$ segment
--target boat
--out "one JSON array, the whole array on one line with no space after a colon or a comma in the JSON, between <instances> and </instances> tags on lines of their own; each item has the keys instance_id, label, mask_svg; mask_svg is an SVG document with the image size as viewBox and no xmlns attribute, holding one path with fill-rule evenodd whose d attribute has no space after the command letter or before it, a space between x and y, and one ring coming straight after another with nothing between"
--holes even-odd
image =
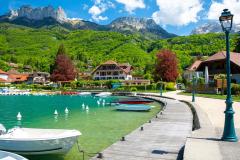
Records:
<instances>
[{"instance_id":1,"label":"boat","mask_svg":"<svg viewBox=\"0 0 240 160\"><path fill-rule=\"evenodd\" d=\"M117 111L118 110L127 111L147 111L151 110L151 107L147 105L139 104L129 104L131 105L127 104L120 104L116 106Z\"/></svg>"},{"instance_id":2,"label":"boat","mask_svg":"<svg viewBox=\"0 0 240 160\"><path fill-rule=\"evenodd\" d=\"M17 127L9 130L5 133L3 128L0 137L0 150L17 153L17 154L24 155L31 155L52 154L66 154L72 147L76 142L78 138L81 134L79 131L75 130L53 129L45 129L25 128L21 128Z\"/></svg>"},{"instance_id":3,"label":"boat","mask_svg":"<svg viewBox=\"0 0 240 160\"><path fill-rule=\"evenodd\" d=\"M12 153L4 151L0 151L0 160L27 160L27 159L19 155Z\"/></svg>"},{"instance_id":4,"label":"boat","mask_svg":"<svg viewBox=\"0 0 240 160\"><path fill-rule=\"evenodd\" d=\"M131 97L127 98L121 99L115 102L115 103L124 104L146 104L154 102L153 100L143 98L139 97Z\"/></svg>"},{"instance_id":5,"label":"boat","mask_svg":"<svg viewBox=\"0 0 240 160\"><path fill-rule=\"evenodd\" d=\"M95 95L97 97L104 97L111 96L113 94L110 92L102 92Z\"/></svg>"},{"instance_id":6,"label":"boat","mask_svg":"<svg viewBox=\"0 0 240 160\"><path fill-rule=\"evenodd\" d=\"M81 92L77 95L91 95L91 92Z\"/></svg>"}]
</instances>

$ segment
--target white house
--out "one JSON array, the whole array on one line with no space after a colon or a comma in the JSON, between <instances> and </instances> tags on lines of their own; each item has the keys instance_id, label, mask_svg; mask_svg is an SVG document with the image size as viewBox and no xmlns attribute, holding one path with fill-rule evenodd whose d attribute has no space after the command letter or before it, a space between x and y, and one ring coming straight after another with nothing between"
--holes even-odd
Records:
<instances>
[{"instance_id":1,"label":"white house","mask_svg":"<svg viewBox=\"0 0 240 160\"><path fill-rule=\"evenodd\" d=\"M132 76L131 73L132 69L133 69L131 65L127 63L122 64L118 64L117 62L110 60L100 65L92 72L92 76L94 80L108 80L112 79L125 80L132 80Z\"/></svg>"}]
</instances>

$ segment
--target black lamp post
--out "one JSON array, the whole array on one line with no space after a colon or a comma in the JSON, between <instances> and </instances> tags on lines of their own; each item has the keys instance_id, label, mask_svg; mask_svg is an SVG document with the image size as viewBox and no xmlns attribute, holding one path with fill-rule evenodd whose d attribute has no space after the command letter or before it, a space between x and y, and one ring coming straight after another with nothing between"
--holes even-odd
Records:
<instances>
[{"instance_id":1,"label":"black lamp post","mask_svg":"<svg viewBox=\"0 0 240 160\"><path fill-rule=\"evenodd\" d=\"M222 28L225 33L226 37L226 63L227 81L227 94L226 103L225 118L224 130L223 133L222 140L227 141L235 142L239 140L238 139L235 132L234 122L234 118L233 116L235 112L234 112L232 107L233 101L232 103L231 88L231 80L230 73L231 75L230 56L230 52L229 45L230 47L229 40L229 34L232 28L233 19L233 15L228 9L224 9L220 17L219 18Z\"/></svg>"}]
</instances>

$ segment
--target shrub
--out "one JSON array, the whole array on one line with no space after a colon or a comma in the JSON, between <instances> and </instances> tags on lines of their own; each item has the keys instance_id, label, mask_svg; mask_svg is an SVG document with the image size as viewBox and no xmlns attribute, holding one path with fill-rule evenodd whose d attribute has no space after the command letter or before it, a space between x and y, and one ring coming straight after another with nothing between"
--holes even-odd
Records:
<instances>
[{"instance_id":1,"label":"shrub","mask_svg":"<svg viewBox=\"0 0 240 160\"><path fill-rule=\"evenodd\" d=\"M240 85L238 84L232 84L232 89L231 87L232 94L236 95L240 95Z\"/></svg>"},{"instance_id":2,"label":"shrub","mask_svg":"<svg viewBox=\"0 0 240 160\"><path fill-rule=\"evenodd\" d=\"M137 91L137 88L136 87L132 87L131 86L130 91L135 92L133 91Z\"/></svg>"},{"instance_id":3,"label":"shrub","mask_svg":"<svg viewBox=\"0 0 240 160\"><path fill-rule=\"evenodd\" d=\"M175 91L176 90L175 85L175 83L173 82L170 82L166 83L166 90Z\"/></svg>"},{"instance_id":4,"label":"shrub","mask_svg":"<svg viewBox=\"0 0 240 160\"><path fill-rule=\"evenodd\" d=\"M198 84L202 84L200 85L205 84L205 79L202 77L198 78L198 82L197 80Z\"/></svg>"}]
</instances>

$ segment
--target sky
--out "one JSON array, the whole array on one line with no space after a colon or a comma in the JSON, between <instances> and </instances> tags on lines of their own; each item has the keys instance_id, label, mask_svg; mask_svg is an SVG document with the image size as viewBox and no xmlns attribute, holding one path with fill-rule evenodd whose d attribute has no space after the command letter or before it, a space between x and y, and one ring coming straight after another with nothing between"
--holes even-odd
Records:
<instances>
[{"instance_id":1,"label":"sky","mask_svg":"<svg viewBox=\"0 0 240 160\"><path fill-rule=\"evenodd\" d=\"M66 13L68 18L75 18L82 19L95 22L99 24L109 24L113 20L119 17L128 16L138 17L143 18L151 18L155 20L155 22L171 33L174 33L178 35L186 35L190 34L192 30L198 26L211 21L217 21L223 9L226 8L230 9L234 16L234 21L236 24L240 24L240 0L0 0L0 15L7 13L10 9L17 9L23 5L30 5L33 7L41 7L51 5L56 8L60 6L64 9Z\"/></svg>"}]
</instances>

